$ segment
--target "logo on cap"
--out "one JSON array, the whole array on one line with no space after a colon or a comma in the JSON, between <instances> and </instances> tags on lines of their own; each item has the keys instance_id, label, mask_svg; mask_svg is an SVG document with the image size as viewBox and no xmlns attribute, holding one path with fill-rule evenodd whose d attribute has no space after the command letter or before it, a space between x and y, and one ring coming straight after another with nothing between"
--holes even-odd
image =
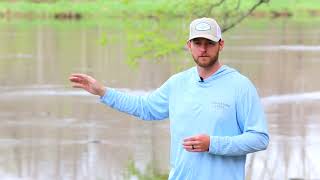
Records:
<instances>
[{"instance_id":1,"label":"logo on cap","mask_svg":"<svg viewBox=\"0 0 320 180\"><path fill-rule=\"evenodd\" d=\"M199 31L206 31L211 29L211 26L207 23L203 22L201 22L195 26L195 29Z\"/></svg>"}]
</instances>

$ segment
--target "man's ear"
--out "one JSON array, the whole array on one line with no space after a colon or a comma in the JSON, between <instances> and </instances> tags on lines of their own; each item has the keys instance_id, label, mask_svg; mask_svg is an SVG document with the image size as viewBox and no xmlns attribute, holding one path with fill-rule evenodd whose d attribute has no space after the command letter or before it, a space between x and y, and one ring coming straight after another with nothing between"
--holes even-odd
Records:
<instances>
[{"instance_id":1,"label":"man's ear","mask_svg":"<svg viewBox=\"0 0 320 180\"><path fill-rule=\"evenodd\" d=\"M224 47L224 40L222 38L219 42L219 51L222 51Z\"/></svg>"},{"instance_id":2,"label":"man's ear","mask_svg":"<svg viewBox=\"0 0 320 180\"><path fill-rule=\"evenodd\" d=\"M191 41L188 41L186 45L186 49L187 47L189 51L191 48Z\"/></svg>"}]
</instances>

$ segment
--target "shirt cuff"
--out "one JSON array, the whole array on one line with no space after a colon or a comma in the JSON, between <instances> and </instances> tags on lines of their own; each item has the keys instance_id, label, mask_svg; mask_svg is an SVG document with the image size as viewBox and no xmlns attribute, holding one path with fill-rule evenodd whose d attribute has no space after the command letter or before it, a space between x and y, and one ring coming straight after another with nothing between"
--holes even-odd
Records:
<instances>
[{"instance_id":1,"label":"shirt cuff","mask_svg":"<svg viewBox=\"0 0 320 180\"><path fill-rule=\"evenodd\" d=\"M214 154L216 154L218 151L219 143L218 138L213 137L215 136L210 136L210 142L209 149L209 153Z\"/></svg>"},{"instance_id":2,"label":"shirt cuff","mask_svg":"<svg viewBox=\"0 0 320 180\"><path fill-rule=\"evenodd\" d=\"M115 90L112 88L107 88L107 89L104 95L100 97L100 102L104 104L111 105L113 99L115 94Z\"/></svg>"}]
</instances>

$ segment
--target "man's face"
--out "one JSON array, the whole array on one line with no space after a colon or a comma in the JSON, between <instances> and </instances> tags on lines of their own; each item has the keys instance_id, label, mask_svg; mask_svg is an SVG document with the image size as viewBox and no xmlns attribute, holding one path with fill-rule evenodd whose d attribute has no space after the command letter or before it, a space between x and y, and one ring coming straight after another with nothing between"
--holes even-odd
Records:
<instances>
[{"instance_id":1,"label":"man's face","mask_svg":"<svg viewBox=\"0 0 320 180\"><path fill-rule=\"evenodd\" d=\"M218 42L216 42L203 38L195 38L188 42L188 46L192 56L197 65L203 68L207 68L212 67L215 65L218 60L219 55L219 51L222 50L224 43L223 39Z\"/></svg>"}]
</instances>

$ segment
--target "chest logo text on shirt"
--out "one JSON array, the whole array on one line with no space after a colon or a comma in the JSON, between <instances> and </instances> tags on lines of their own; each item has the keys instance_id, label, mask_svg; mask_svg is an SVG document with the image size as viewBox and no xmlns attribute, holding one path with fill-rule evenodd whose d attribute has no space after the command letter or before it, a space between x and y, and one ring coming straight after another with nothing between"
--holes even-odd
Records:
<instances>
[{"instance_id":1,"label":"chest logo text on shirt","mask_svg":"<svg viewBox=\"0 0 320 180\"><path fill-rule=\"evenodd\" d=\"M223 102L211 102L211 108L212 108L217 111L224 111L230 108L230 105Z\"/></svg>"}]
</instances>

